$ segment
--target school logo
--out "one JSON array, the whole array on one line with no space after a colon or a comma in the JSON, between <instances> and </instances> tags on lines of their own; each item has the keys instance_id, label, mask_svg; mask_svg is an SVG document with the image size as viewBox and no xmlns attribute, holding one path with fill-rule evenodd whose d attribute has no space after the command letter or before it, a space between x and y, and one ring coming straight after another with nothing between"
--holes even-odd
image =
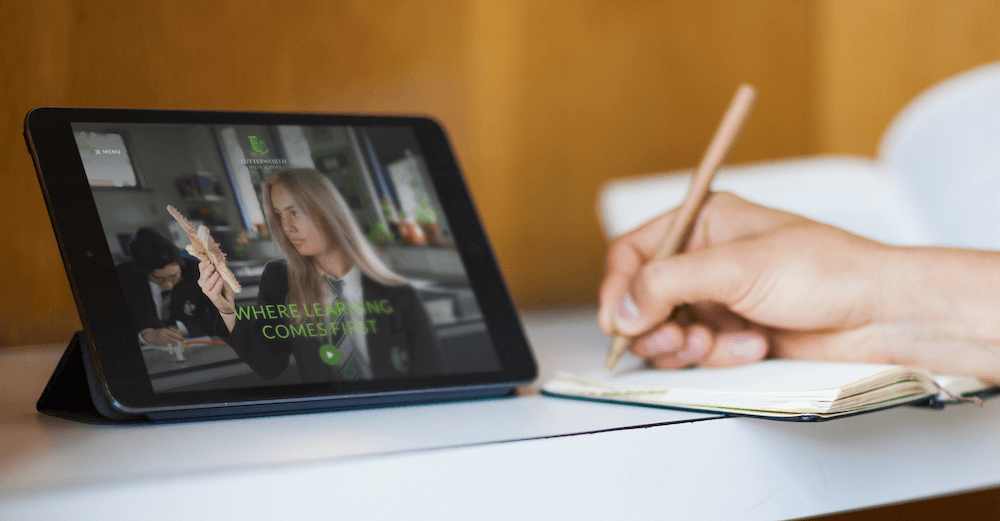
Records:
<instances>
[{"instance_id":1,"label":"school logo","mask_svg":"<svg viewBox=\"0 0 1000 521\"><path fill-rule=\"evenodd\" d=\"M404 373L408 371L409 356L407 352L402 350L397 346L393 346L390 351L390 358L393 366L398 372Z\"/></svg>"},{"instance_id":2,"label":"school logo","mask_svg":"<svg viewBox=\"0 0 1000 521\"><path fill-rule=\"evenodd\" d=\"M189 316L194 316L194 312L196 308L195 304L191 300L186 300L183 306L183 313Z\"/></svg>"},{"instance_id":3,"label":"school logo","mask_svg":"<svg viewBox=\"0 0 1000 521\"><path fill-rule=\"evenodd\" d=\"M264 142L256 136L248 136L252 150L263 156L269 152L269 149Z\"/></svg>"},{"instance_id":4,"label":"school logo","mask_svg":"<svg viewBox=\"0 0 1000 521\"><path fill-rule=\"evenodd\" d=\"M324 344L319 349L319 355L323 362L327 363L328 365L335 366L339 365L341 361L341 354L338 348L331 344Z\"/></svg>"}]
</instances>

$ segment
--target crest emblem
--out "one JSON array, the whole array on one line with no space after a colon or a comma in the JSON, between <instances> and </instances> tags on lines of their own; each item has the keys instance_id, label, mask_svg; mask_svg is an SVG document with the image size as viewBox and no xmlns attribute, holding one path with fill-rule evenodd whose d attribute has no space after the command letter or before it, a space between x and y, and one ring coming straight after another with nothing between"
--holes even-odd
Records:
<instances>
[{"instance_id":1,"label":"crest emblem","mask_svg":"<svg viewBox=\"0 0 1000 521\"><path fill-rule=\"evenodd\" d=\"M260 155L262 156L268 153L269 149L266 145L262 139L260 139L256 136L248 136L252 149Z\"/></svg>"},{"instance_id":2,"label":"crest emblem","mask_svg":"<svg viewBox=\"0 0 1000 521\"><path fill-rule=\"evenodd\" d=\"M390 357L393 367L398 371L405 374L408 370L409 360L409 356L408 352L404 351L397 346L393 346L390 351Z\"/></svg>"}]
</instances>

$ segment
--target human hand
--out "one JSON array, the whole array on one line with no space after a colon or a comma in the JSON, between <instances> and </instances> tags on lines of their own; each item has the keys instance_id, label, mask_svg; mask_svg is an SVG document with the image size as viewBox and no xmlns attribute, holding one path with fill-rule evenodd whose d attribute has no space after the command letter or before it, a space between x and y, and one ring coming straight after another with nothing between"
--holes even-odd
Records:
<instances>
[{"instance_id":1,"label":"human hand","mask_svg":"<svg viewBox=\"0 0 1000 521\"><path fill-rule=\"evenodd\" d=\"M234 295L228 291L224 291L225 283L211 262L207 260L203 260L199 264L200 275L197 283L204 293L221 313L228 316L234 312Z\"/></svg>"},{"instance_id":2,"label":"human hand","mask_svg":"<svg viewBox=\"0 0 1000 521\"><path fill-rule=\"evenodd\" d=\"M183 340L183 336L176 327L171 326L164 328L151 329L142 334L143 339L150 344L172 347L176 345L180 345Z\"/></svg>"},{"instance_id":3,"label":"human hand","mask_svg":"<svg viewBox=\"0 0 1000 521\"><path fill-rule=\"evenodd\" d=\"M660 261L649 261L674 212L666 213L613 243L608 255L606 276L601 286L599 324L607 334L619 332L633 337L632 351L664 369L691 365L730 366L771 357L912 365L943 373L970 374L1000 382L1000 282L1000 253L938 248L903 248L886 246L792 214L757 206L728 193L713 193L703 208L682 254ZM688 303L693 313L681 312L667 320L676 306Z\"/></svg>"}]
</instances>

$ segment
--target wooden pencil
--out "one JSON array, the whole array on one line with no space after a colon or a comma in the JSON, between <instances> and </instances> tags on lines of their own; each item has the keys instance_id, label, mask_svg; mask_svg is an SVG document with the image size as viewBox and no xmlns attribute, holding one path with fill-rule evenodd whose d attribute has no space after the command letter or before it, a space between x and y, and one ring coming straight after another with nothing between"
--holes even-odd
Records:
<instances>
[{"instance_id":1,"label":"wooden pencil","mask_svg":"<svg viewBox=\"0 0 1000 521\"><path fill-rule=\"evenodd\" d=\"M687 195L657 248L653 260L661 260L679 253L690 233L699 212L709 194L712 180L717 170L729 152L752 109L756 99L756 91L751 85L743 84L737 90L720 124L695 173ZM617 332L613 339L605 365L605 371L609 372L631 344L631 338Z\"/></svg>"}]
</instances>

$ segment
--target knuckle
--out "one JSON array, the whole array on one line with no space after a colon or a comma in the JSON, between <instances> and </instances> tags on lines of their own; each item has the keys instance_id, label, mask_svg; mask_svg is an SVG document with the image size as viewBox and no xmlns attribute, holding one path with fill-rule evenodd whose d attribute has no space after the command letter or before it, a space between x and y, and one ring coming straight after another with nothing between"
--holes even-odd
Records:
<instances>
[{"instance_id":1,"label":"knuckle","mask_svg":"<svg viewBox=\"0 0 1000 521\"><path fill-rule=\"evenodd\" d=\"M752 271L742 259L745 258L738 251L730 254L720 255L714 259L711 267L718 276L716 280L721 282L718 286L718 300L727 303L733 303L743 298L747 290L747 283L755 278Z\"/></svg>"},{"instance_id":2,"label":"knuckle","mask_svg":"<svg viewBox=\"0 0 1000 521\"><path fill-rule=\"evenodd\" d=\"M638 338L633 341L629 347L629 350L634 354L641 357L647 357L649 354L647 348L646 350L644 339Z\"/></svg>"},{"instance_id":3,"label":"knuckle","mask_svg":"<svg viewBox=\"0 0 1000 521\"><path fill-rule=\"evenodd\" d=\"M615 303L622 293L627 287L628 282L626 278L618 275L611 275L602 283L599 293L599 300L602 307Z\"/></svg>"},{"instance_id":4,"label":"knuckle","mask_svg":"<svg viewBox=\"0 0 1000 521\"><path fill-rule=\"evenodd\" d=\"M676 292L673 280L676 275L670 268L669 263L659 262L654 262L647 265L642 271L638 279L640 292L645 293L645 297L658 301L670 300L672 295Z\"/></svg>"},{"instance_id":5,"label":"knuckle","mask_svg":"<svg viewBox=\"0 0 1000 521\"><path fill-rule=\"evenodd\" d=\"M620 258L627 253L628 249L629 249L624 237L620 237L614 240L608 249L608 252L605 259L605 268L608 273L614 270L616 266L620 264Z\"/></svg>"},{"instance_id":6,"label":"knuckle","mask_svg":"<svg viewBox=\"0 0 1000 521\"><path fill-rule=\"evenodd\" d=\"M730 203L737 200L740 200L736 195L731 192L727 191L718 191L712 193L713 201L716 201L720 203Z\"/></svg>"},{"instance_id":7,"label":"knuckle","mask_svg":"<svg viewBox=\"0 0 1000 521\"><path fill-rule=\"evenodd\" d=\"M729 191L719 191L717 192L712 192L709 201L707 201L706 206L710 206L714 208L730 208L739 205L745 201Z\"/></svg>"}]
</instances>

